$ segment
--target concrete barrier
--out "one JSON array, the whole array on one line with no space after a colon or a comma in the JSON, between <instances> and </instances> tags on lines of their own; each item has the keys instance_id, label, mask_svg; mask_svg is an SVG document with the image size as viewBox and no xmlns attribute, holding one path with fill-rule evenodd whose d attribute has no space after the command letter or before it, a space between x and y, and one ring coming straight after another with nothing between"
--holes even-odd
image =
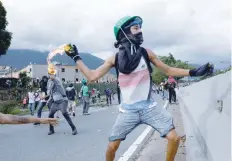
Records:
<instances>
[{"instance_id":1,"label":"concrete barrier","mask_svg":"<svg viewBox=\"0 0 232 161\"><path fill-rule=\"evenodd\" d=\"M177 90L177 94L180 105L181 111L183 118L184 125L186 136L186 149L187 161L231 161L231 95L231 72L229 72L210 78L187 87L181 88Z\"/></svg>"}]
</instances>

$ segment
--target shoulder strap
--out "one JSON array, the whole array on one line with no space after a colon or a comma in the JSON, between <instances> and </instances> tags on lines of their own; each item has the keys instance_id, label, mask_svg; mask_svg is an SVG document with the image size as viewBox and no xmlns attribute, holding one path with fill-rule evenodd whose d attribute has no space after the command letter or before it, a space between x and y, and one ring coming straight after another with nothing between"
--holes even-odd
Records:
<instances>
[{"instance_id":1,"label":"shoulder strap","mask_svg":"<svg viewBox=\"0 0 232 161\"><path fill-rule=\"evenodd\" d=\"M151 75L152 71L153 71L151 66L149 57L146 49L144 48L142 48L142 54L145 60L148 67L148 69Z\"/></svg>"},{"instance_id":2,"label":"shoulder strap","mask_svg":"<svg viewBox=\"0 0 232 161\"><path fill-rule=\"evenodd\" d=\"M150 85L149 89L150 87L147 99L150 100L151 98L152 84L152 71L153 71L151 66L149 57L146 49L144 48L142 48L142 54L144 58L148 68L150 75Z\"/></svg>"},{"instance_id":3,"label":"shoulder strap","mask_svg":"<svg viewBox=\"0 0 232 161\"><path fill-rule=\"evenodd\" d=\"M121 93L118 80L119 73L118 66L118 53L116 53L115 58L115 67L117 79L117 83L116 81L117 85L117 89L118 101L119 105L121 102L121 96L120 98Z\"/></svg>"},{"instance_id":4,"label":"shoulder strap","mask_svg":"<svg viewBox=\"0 0 232 161\"><path fill-rule=\"evenodd\" d=\"M117 79L118 79L119 74L118 67L118 53L116 53L115 58L115 67Z\"/></svg>"}]
</instances>

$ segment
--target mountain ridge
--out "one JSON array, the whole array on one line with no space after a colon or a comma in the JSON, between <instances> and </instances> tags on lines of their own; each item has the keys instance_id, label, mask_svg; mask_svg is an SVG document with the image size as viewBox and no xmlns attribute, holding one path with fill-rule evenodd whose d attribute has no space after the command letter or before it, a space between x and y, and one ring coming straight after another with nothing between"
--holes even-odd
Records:
<instances>
[{"instance_id":1,"label":"mountain ridge","mask_svg":"<svg viewBox=\"0 0 232 161\"><path fill-rule=\"evenodd\" d=\"M6 55L2 55L0 58L0 65L8 66L12 66L14 68L21 69L31 63L40 64L47 64L46 58L47 58L49 51L39 51L27 49L9 49ZM81 56L83 60L90 69L93 69L97 67L103 63L104 61L88 53L80 53ZM75 65L74 61L64 54L62 55L58 54L51 60L60 62L65 65Z\"/></svg>"}]
</instances>

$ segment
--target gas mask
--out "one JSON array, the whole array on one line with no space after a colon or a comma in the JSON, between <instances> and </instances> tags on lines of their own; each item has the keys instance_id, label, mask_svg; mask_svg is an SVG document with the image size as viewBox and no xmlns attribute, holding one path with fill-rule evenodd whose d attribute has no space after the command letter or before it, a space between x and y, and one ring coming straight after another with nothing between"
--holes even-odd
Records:
<instances>
[{"instance_id":1,"label":"gas mask","mask_svg":"<svg viewBox=\"0 0 232 161\"><path fill-rule=\"evenodd\" d=\"M139 33L133 34L128 35L128 37L133 44L137 46L141 45L143 42L143 36L142 32L137 32Z\"/></svg>"}]
</instances>

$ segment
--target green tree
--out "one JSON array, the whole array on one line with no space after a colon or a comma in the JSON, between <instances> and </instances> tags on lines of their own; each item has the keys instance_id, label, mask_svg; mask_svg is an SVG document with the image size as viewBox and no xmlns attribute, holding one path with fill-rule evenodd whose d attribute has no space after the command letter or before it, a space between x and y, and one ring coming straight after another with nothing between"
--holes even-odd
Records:
<instances>
[{"instance_id":1,"label":"green tree","mask_svg":"<svg viewBox=\"0 0 232 161\"><path fill-rule=\"evenodd\" d=\"M225 72L230 71L232 69L231 64L226 70Z\"/></svg>"},{"instance_id":2,"label":"green tree","mask_svg":"<svg viewBox=\"0 0 232 161\"><path fill-rule=\"evenodd\" d=\"M0 56L6 54L6 52L8 49L11 43L12 35L12 33L7 31L6 28L6 27L8 24L6 17L7 12L6 11L1 1L0 2Z\"/></svg>"},{"instance_id":3,"label":"green tree","mask_svg":"<svg viewBox=\"0 0 232 161\"><path fill-rule=\"evenodd\" d=\"M152 75L152 79L155 84L160 84L166 77L167 79L167 76L161 72L161 71L156 68L154 68L153 71Z\"/></svg>"},{"instance_id":4,"label":"green tree","mask_svg":"<svg viewBox=\"0 0 232 161\"><path fill-rule=\"evenodd\" d=\"M179 68L187 69L191 69L194 68L190 66L185 62L180 61L182 60L176 60L174 56L170 53L169 52L169 56L159 56L159 59L163 62L169 66ZM152 75L153 81L155 84L159 84L166 78L168 78L168 76L167 76L160 71L156 68L154 66ZM176 80L183 78L181 77L175 77L175 79L178 79Z\"/></svg>"},{"instance_id":5,"label":"green tree","mask_svg":"<svg viewBox=\"0 0 232 161\"><path fill-rule=\"evenodd\" d=\"M23 88L27 88L29 84L30 80L31 81L30 77L27 76L26 72L20 72L19 75L20 81L21 79L22 86Z\"/></svg>"},{"instance_id":6,"label":"green tree","mask_svg":"<svg viewBox=\"0 0 232 161\"><path fill-rule=\"evenodd\" d=\"M176 63L176 59L174 57L170 52L169 55L170 56L159 56L160 60L166 64L170 65L174 65Z\"/></svg>"}]
</instances>

